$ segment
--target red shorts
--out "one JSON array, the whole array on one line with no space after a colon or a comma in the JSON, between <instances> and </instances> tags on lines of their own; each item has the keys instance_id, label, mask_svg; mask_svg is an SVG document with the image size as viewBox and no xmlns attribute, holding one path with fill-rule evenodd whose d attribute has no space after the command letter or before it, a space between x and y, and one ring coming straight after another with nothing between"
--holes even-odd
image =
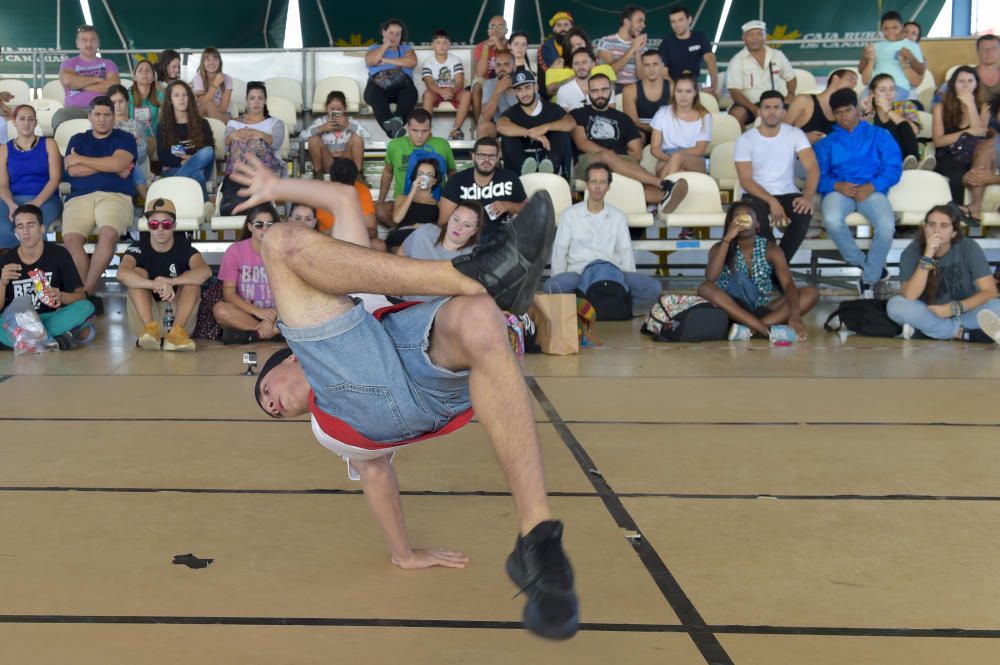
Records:
<instances>
[{"instance_id":1,"label":"red shorts","mask_svg":"<svg viewBox=\"0 0 1000 665\"><path fill-rule=\"evenodd\" d=\"M430 94L433 100L433 107L436 108L443 103L450 103L456 111L459 106L459 98L464 90L458 90L451 100L445 101L439 94L431 92Z\"/></svg>"}]
</instances>

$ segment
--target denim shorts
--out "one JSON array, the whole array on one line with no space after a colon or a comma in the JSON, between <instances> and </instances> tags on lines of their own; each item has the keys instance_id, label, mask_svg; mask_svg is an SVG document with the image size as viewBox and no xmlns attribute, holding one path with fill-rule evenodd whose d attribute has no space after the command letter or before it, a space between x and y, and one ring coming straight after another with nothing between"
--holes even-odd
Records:
<instances>
[{"instance_id":1,"label":"denim shorts","mask_svg":"<svg viewBox=\"0 0 1000 665\"><path fill-rule=\"evenodd\" d=\"M435 365L428 356L429 338L436 313L449 298L438 298L384 315L380 322L366 311L360 300L355 299L355 306L346 312L315 326L296 328L279 323L279 328L296 356L315 395L317 406L324 412L347 423L363 436L375 442L390 443L409 440L440 429L471 406L468 382L469 370L453 371Z\"/></svg>"}]
</instances>

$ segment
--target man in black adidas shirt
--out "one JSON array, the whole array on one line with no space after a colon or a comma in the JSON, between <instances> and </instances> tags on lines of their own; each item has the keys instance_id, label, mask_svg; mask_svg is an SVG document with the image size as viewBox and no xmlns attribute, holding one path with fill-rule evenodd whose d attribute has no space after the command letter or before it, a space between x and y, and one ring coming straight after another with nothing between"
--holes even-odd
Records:
<instances>
[{"instance_id":1,"label":"man in black adidas shirt","mask_svg":"<svg viewBox=\"0 0 1000 665\"><path fill-rule=\"evenodd\" d=\"M448 180L443 189L439 205L440 214L438 223L444 225L459 204L468 201L477 201L482 204L487 214L488 219L482 235L483 240L487 239L505 219L520 212L527 197L519 177L512 171L499 167L499 145L495 138L483 137L475 142L472 154L474 167L457 173Z\"/></svg>"},{"instance_id":2,"label":"man in black adidas shirt","mask_svg":"<svg viewBox=\"0 0 1000 665\"><path fill-rule=\"evenodd\" d=\"M575 173L584 173L590 163L605 163L613 172L643 183L645 202L663 204L670 201L675 205L665 212L671 212L682 199L681 189L686 193L686 185L674 192L672 181L662 180L640 166L643 144L641 134L632 119L624 113L609 107L614 88L609 78L603 74L594 74L588 81L590 105L569 112L577 124L572 135L576 149L580 154Z\"/></svg>"}]
</instances>

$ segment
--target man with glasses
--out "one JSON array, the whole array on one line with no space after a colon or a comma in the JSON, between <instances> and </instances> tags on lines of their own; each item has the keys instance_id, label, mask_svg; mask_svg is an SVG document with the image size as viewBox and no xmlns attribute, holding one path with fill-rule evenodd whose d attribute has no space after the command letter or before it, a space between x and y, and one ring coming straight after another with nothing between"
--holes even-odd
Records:
<instances>
[{"instance_id":1,"label":"man with glasses","mask_svg":"<svg viewBox=\"0 0 1000 665\"><path fill-rule=\"evenodd\" d=\"M657 298L662 288L657 279L637 272L627 220L623 212L604 201L613 177L610 168L605 164L593 161L586 168L587 199L566 209L560 217L552 252L551 265L552 277L543 285L546 293L573 293L580 285L581 275L589 264L599 261L610 263L622 270L633 306L639 308L647 306Z\"/></svg>"},{"instance_id":2,"label":"man with glasses","mask_svg":"<svg viewBox=\"0 0 1000 665\"><path fill-rule=\"evenodd\" d=\"M65 91L64 107L54 115L52 125L54 130L62 121L73 118L87 118L90 103L99 96L105 95L111 85L120 84L119 70L112 60L98 57L97 53L100 47L99 35L92 25L81 25L77 30L75 43L79 51L79 55L65 60L60 65L59 79Z\"/></svg>"},{"instance_id":3,"label":"man with glasses","mask_svg":"<svg viewBox=\"0 0 1000 665\"><path fill-rule=\"evenodd\" d=\"M3 310L18 296L29 295L46 331L58 342L61 349L66 350L92 339L97 331L89 322L94 314L94 305L88 301L79 275L71 257L66 249L54 243L45 242L42 210L33 204L23 204L15 209L12 216L15 235L20 243L19 247L8 250L0 256L0 291L3 295ZM0 327L0 343L12 349L15 342L5 328ZM42 292L36 289L37 270L43 274L46 287Z\"/></svg>"},{"instance_id":4,"label":"man with glasses","mask_svg":"<svg viewBox=\"0 0 1000 665\"><path fill-rule=\"evenodd\" d=\"M588 90L590 105L573 110L570 114L577 123L572 135L575 146L580 155L577 164L577 173L586 171L589 163L601 162L614 172L643 183L646 203L662 205L665 212L672 212L681 201L686 190L686 184L678 188L668 179L660 179L640 166L643 144L642 137L636 125L628 115L609 106L613 89L610 79L605 74L595 74L588 80Z\"/></svg>"},{"instance_id":5,"label":"man with glasses","mask_svg":"<svg viewBox=\"0 0 1000 665\"><path fill-rule=\"evenodd\" d=\"M500 146L495 138L483 137L476 141L472 152L473 167L459 172L449 179L443 190L439 205L440 214L438 223L443 225L461 202L478 201L485 209L488 219L482 234L482 241L488 240L504 221L521 210L527 197L520 179L515 172L499 167Z\"/></svg>"},{"instance_id":6,"label":"man with glasses","mask_svg":"<svg viewBox=\"0 0 1000 665\"><path fill-rule=\"evenodd\" d=\"M161 320L168 328L161 348L168 351L193 351L197 348L189 335L196 325L201 286L213 273L186 235L175 236L176 222L176 208L170 199L157 198L148 202L144 214L150 230L127 248L118 269L118 279L127 289L127 314L129 330L137 339L137 346L147 350L160 350L161 346Z\"/></svg>"}]
</instances>

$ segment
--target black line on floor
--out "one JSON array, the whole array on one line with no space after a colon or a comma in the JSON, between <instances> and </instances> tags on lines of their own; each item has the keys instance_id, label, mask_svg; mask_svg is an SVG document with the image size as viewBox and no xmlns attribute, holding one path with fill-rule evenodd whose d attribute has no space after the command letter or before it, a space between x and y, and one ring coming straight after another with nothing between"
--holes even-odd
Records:
<instances>
[{"instance_id":1,"label":"black line on floor","mask_svg":"<svg viewBox=\"0 0 1000 665\"><path fill-rule=\"evenodd\" d=\"M739 494L652 492L615 492L618 498L634 498L714 500L776 500L799 501L946 501L969 502L1000 502L1000 496L927 495L915 494L870 495L854 494L811 495L793 494ZM329 495L360 496L364 492L359 489L325 488L194 488L172 487L100 487L78 486L0 486L0 492L74 493L119 493L152 494L163 493L237 495ZM400 494L405 496L450 497L510 497L510 492L506 490L401 490ZM548 496L562 498L592 498L602 496L597 492L549 491Z\"/></svg>"},{"instance_id":2,"label":"black line on floor","mask_svg":"<svg viewBox=\"0 0 1000 665\"><path fill-rule=\"evenodd\" d=\"M14 375L0 375L0 383L2 383L14 377L12 376Z\"/></svg>"},{"instance_id":3,"label":"black line on floor","mask_svg":"<svg viewBox=\"0 0 1000 665\"><path fill-rule=\"evenodd\" d=\"M95 624L132 625L219 625L242 626L296 626L319 627L477 629L524 630L520 621L386 618L312 617L209 616L109 615L0 615L0 624ZM923 638L963 638L1000 639L1000 629L925 628L848 627L743 625L708 625L701 627L671 624L618 623L580 623L580 631L635 633L686 633L693 636L700 632L739 635ZM730 661L713 660L710 665Z\"/></svg>"},{"instance_id":4,"label":"black line on floor","mask_svg":"<svg viewBox=\"0 0 1000 665\"><path fill-rule=\"evenodd\" d=\"M642 532L617 495L597 470L593 461L561 417L536 380L527 376L527 382L534 396L602 500L618 527L639 536L629 540L646 569L688 633L694 644L709 665L734 665L732 660L714 634L708 629L704 620L665 563Z\"/></svg>"}]
</instances>

